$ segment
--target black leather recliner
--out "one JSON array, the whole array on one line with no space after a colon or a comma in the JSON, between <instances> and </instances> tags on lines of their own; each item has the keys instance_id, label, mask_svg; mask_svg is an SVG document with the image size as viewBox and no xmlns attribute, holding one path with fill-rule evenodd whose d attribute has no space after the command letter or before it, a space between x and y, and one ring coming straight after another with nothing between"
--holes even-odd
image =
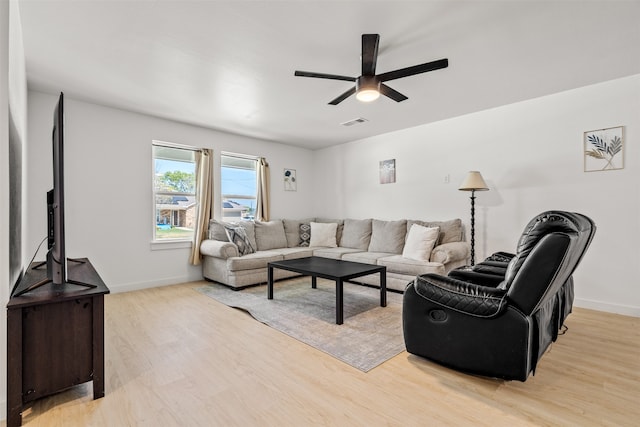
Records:
<instances>
[{"instance_id":1,"label":"black leather recliner","mask_svg":"<svg viewBox=\"0 0 640 427\"><path fill-rule=\"evenodd\" d=\"M504 280L509 263L515 255L507 252L496 252L481 262L471 267L467 266L458 268L449 272L448 276L465 281L485 286L497 287ZM571 313L573 304L574 294L573 278L571 276L559 291L557 301L558 303L555 309L558 329L561 329L567 316Z\"/></svg>"},{"instance_id":2,"label":"black leather recliner","mask_svg":"<svg viewBox=\"0 0 640 427\"><path fill-rule=\"evenodd\" d=\"M507 270L508 264L515 255L507 252L496 252L481 262L473 266L460 267L449 272L448 276L465 281L492 287L498 286L504 279Z\"/></svg>"},{"instance_id":3,"label":"black leather recliner","mask_svg":"<svg viewBox=\"0 0 640 427\"><path fill-rule=\"evenodd\" d=\"M451 273L448 277L431 274L419 276L407 286L403 299L403 328L407 351L464 372L512 380L525 381L530 373L534 372L539 359L551 343L557 339L558 331L571 310L573 298L573 273L590 244L596 229L592 220L582 214L558 211L548 211L537 216L529 222L519 240L515 254L497 253L505 259L485 261L503 263L494 266L499 270L474 272L480 274ZM510 257L507 265L503 264Z\"/></svg>"}]
</instances>

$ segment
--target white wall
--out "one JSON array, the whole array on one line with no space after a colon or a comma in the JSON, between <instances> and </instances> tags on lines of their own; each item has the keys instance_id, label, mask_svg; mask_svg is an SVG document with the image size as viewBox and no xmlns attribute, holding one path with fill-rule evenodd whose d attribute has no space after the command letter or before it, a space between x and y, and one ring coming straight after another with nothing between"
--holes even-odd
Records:
<instances>
[{"instance_id":1,"label":"white wall","mask_svg":"<svg viewBox=\"0 0 640 427\"><path fill-rule=\"evenodd\" d=\"M312 214L312 187L310 183L313 164L311 151L280 144L238 136L75 100L65 97L65 185L67 256L89 258L112 292L202 279L201 267L188 265L189 249L151 250L153 220L151 140L159 140L213 149L218 167L220 151L225 151L264 156L270 162L272 187L271 218L306 217ZM51 186L51 140L52 118L57 96L29 91L29 145L26 157L30 173L27 200L27 251L32 254L46 233L46 192ZM299 180L297 192L285 192L281 178L283 168L296 168ZM214 177L215 204L216 212L220 212L220 175Z\"/></svg>"},{"instance_id":2,"label":"white wall","mask_svg":"<svg viewBox=\"0 0 640 427\"><path fill-rule=\"evenodd\" d=\"M25 63L18 1L2 2L0 4L0 193L0 236L4 236L0 241L0 301L4 307L8 301L11 289L19 277L21 269L10 266L11 255L9 238L10 232L10 207L11 203L9 154L10 140L14 145L26 144L27 105ZM1 316L0 321L0 366L6 366L7 357L6 350L6 316ZM0 419L6 419L6 368L0 371ZM22 187L16 190L24 195L25 178L23 175L21 182ZM15 125L10 131L9 117ZM21 147L14 147L19 152ZM16 168L24 172L24 168ZM24 224L24 209L22 215ZM20 257L19 253L15 256Z\"/></svg>"},{"instance_id":3,"label":"white wall","mask_svg":"<svg viewBox=\"0 0 640 427\"><path fill-rule=\"evenodd\" d=\"M0 236L8 236L10 232L9 221L9 142L8 119L9 112L8 91L9 45L9 2L0 2ZM11 286L9 262L9 240L3 237L0 241L0 301L4 307L8 301ZM0 364L3 368L0 374L0 419L6 419L6 368L7 355L6 350L6 316L2 316L0 323Z\"/></svg>"},{"instance_id":4,"label":"white wall","mask_svg":"<svg viewBox=\"0 0 640 427\"><path fill-rule=\"evenodd\" d=\"M316 171L315 204L316 215L361 218L417 218L437 220L460 217L468 223L470 214L469 193L456 190L468 170L480 170L492 190L476 193L476 260L500 250L514 251L517 240L525 225L536 214L549 209L576 211L588 215L596 222L598 229L594 240L576 274L576 305L586 307L640 316L640 290L637 285L639 275L640 209L639 194L640 75L620 79L366 139L317 151L314 158ZM624 170L583 173L583 131L625 125L626 152ZM395 184L378 184L378 163L386 159L396 159L397 180ZM443 182L448 174L451 183Z\"/></svg>"}]
</instances>

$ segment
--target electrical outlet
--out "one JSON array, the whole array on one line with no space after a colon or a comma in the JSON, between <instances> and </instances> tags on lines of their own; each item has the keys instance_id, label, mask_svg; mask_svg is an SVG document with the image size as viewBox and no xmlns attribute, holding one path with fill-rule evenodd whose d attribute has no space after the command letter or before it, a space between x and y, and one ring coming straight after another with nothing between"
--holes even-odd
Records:
<instances>
[{"instance_id":1,"label":"electrical outlet","mask_svg":"<svg viewBox=\"0 0 640 427\"><path fill-rule=\"evenodd\" d=\"M444 177L444 183L448 184L450 181L450 175L448 174L447 173Z\"/></svg>"}]
</instances>

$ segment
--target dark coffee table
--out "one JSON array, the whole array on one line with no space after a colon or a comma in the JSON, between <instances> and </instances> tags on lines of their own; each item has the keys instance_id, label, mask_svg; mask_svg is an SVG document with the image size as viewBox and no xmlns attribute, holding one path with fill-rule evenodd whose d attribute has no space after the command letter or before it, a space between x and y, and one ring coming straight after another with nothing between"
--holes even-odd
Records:
<instances>
[{"instance_id":1,"label":"dark coffee table","mask_svg":"<svg viewBox=\"0 0 640 427\"><path fill-rule=\"evenodd\" d=\"M311 276L312 280L312 288L316 288L316 280L318 277L336 281L336 324L343 324L343 283L348 282L358 277L376 273L380 273L380 307L386 307L386 267L382 266L318 257L302 258L272 262L268 263L268 299L273 299L273 269L276 268L296 272L306 276Z\"/></svg>"}]
</instances>

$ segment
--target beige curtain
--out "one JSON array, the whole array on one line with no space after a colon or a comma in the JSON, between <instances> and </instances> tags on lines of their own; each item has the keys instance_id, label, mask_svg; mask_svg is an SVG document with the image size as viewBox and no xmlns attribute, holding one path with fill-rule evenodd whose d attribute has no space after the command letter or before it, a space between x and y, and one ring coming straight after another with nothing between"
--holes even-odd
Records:
<instances>
[{"instance_id":1,"label":"beige curtain","mask_svg":"<svg viewBox=\"0 0 640 427\"><path fill-rule=\"evenodd\" d=\"M258 159L257 180L257 200L256 219L260 221L269 221L270 214L269 213L269 200L270 194L269 166L265 158L261 157Z\"/></svg>"},{"instance_id":2,"label":"beige curtain","mask_svg":"<svg viewBox=\"0 0 640 427\"><path fill-rule=\"evenodd\" d=\"M200 265L200 253L199 248L202 241L207 238L206 234L208 229L208 224L211 217L212 205L213 169L212 149L203 149L196 153L196 176L197 222L195 226L193 243L189 261L193 265Z\"/></svg>"}]
</instances>

